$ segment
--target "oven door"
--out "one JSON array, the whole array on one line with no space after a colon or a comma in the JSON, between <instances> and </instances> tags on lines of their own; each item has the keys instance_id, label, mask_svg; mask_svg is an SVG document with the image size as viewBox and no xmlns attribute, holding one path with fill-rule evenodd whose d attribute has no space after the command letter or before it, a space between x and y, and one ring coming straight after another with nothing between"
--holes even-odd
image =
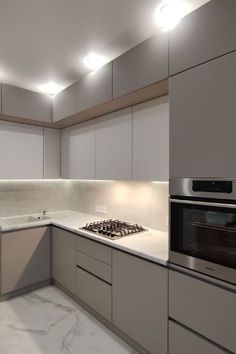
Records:
<instances>
[{"instance_id":1,"label":"oven door","mask_svg":"<svg viewBox=\"0 0 236 354\"><path fill-rule=\"evenodd\" d=\"M191 200L171 199L170 251L170 260L171 262L202 273L236 284L236 205L230 204Z\"/></svg>"}]
</instances>

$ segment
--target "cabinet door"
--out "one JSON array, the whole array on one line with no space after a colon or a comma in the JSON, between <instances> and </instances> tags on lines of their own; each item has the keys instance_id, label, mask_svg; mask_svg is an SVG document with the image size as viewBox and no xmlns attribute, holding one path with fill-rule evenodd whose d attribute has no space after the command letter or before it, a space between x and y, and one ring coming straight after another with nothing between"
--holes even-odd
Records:
<instances>
[{"instance_id":1,"label":"cabinet door","mask_svg":"<svg viewBox=\"0 0 236 354\"><path fill-rule=\"evenodd\" d=\"M6 122L1 121L0 124L0 163L1 167L0 172L0 179L39 179L43 178L43 128L28 125Z\"/></svg>"},{"instance_id":2,"label":"cabinet door","mask_svg":"<svg viewBox=\"0 0 236 354\"><path fill-rule=\"evenodd\" d=\"M205 337L222 346L234 353L236 352L236 340L235 336L236 320L236 298L235 293L193 278L174 271L170 271L169 276L169 316L173 319L192 329Z\"/></svg>"},{"instance_id":3,"label":"cabinet door","mask_svg":"<svg viewBox=\"0 0 236 354\"><path fill-rule=\"evenodd\" d=\"M9 85L2 84L2 115L13 116L30 119L42 121L51 122L52 118L52 98L48 95L26 90L21 88Z\"/></svg>"},{"instance_id":4,"label":"cabinet door","mask_svg":"<svg viewBox=\"0 0 236 354\"><path fill-rule=\"evenodd\" d=\"M132 175L131 171L132 169L132 109L129 108L124 110L110 114L101 118L97 119L96 124L96 179L105 180L126 180L131 179Z\"/></svg>"},{"instance_id":5,"label":"cabinet door","mask_svg":"<svg viewBox=\"0 0 236 354\"><path fill-rule=\"evenodd\" d=\"M113 65L113 98L115 98L126 94L167 78L168 76L168 36L167 32L161 32L153 37L143 42L134 48L114 60Z\"/></svg>"},{"instance_id":6,"label":"cabinet door","mask_svg":"<svg viewBox=\"0 0 236 354\"><path fill-rule=\"evenodd\" d=\"M225 351L194 333L188 330L172 321L169 321L169 354L225 354L229 353Z\"/></svg>"},{"instance_id":7,"label":"cabinet door","mask_svg":"<svg viewBox=\"0 0 236 354\"><path fill-rule=\"evenodd\" d=\"M163 181L168 180L169 176L169 104L168 97L157 99L133 107L133 179L138 180L142 180Z\"/></svg>"},{"instance_id":8,"label":"cabinet door","mask_svg":"<svg viewBox=\"0 0 236 354\"><path fill-rule=\"evenodd\" d=\"M50 279L51 276L50 271L50 229L47 227L39 227L41 228L36 228L18 231L3 233L1 236L1 293L4 294Z\"/></svg>"},{"instance_id":9,"label":"cabinet door","mask_svg":"<svg viewBox=\"0 0 236 354\"><path fill-rule=\"evenodd\" d=\"M95 124L92 120L92 122L87 122L62 130L61 141L61 166L62 178L79 179L95 179Z\"/></svg>"},{"instance_id":10,"label":"cabinet door","mask_svg":"<svg viewBox=\"0 0 236 354\"><path fill-rule=\"evenodd\" d=\"M236 58L236 52L234 52L210 62L197 67L175 76L170 79L170 173L171 177L236 177L236 165L234 164L236 152L235 134L236 126L236 103L235 98L236 76L235 66Z\"/></svg>"},{"instance_id":11,"label":"cabinet door","mask_svg":"<svg viewBox=\"0 0 236 354\"><path fill-rule=\"evenodd\" d=\"M53 99L53 121L57 121L63 119L76 113L77 109L76 103L77 91L77 83L68 87L57 94Z\"/></svg>"},{"instance_id":12,"label":"cabinet door","mask_svg":"<svg viewBox=\"0 0 236 354\"><path fill-rule=\"evenodd\" d=\"M47 128L44 128L44 178L47 179L55 179L60 178L60 130Z\"/></svg>"},{"instance_id":13,"label":"cabinet door","mask_svg":"<svg viewBox=\"0 0 236 354\"><path fill-rule=\"evenodd\" d=\"M236 50L236 43L235 39L236 25L235 17L236 9L236 2L233 0L215 0L209 2L191 13L182 19L180 23L174 29L170 31L170 40L169 65L170 75L172 75L200 64L230 52L231 51Z\"/></svg>"},{"instance_id":14,"label":"cabinet door","mask_svg":"<svg viewBox=\"0 0 236 354\"><path fill-rule=\"evenodd\" d=\"M77 104L78 112L82 111L108 101L112 100L112 63L110 62L101 68L96 72L92 72L80 79L77 85Z\"/></svg>"},{"instance_id":15,"label":"cabinet door","mask_svg":"<svg viewBox=\"0 0 236 354\"><path fill-rule=\"evenodd\" d=\"M126 334L138 343L152 354L167 354L167 276L168 278L167 269L124 253L117 251L113 251L113 323Z\"/></svg>"},{"instance_id":16,"label":"cabinet door","mask_svg":"<svg viewBox=\"0 0 236 354\"><path fill-rule=\"evenodd\" d=\"M63 286L72 293L75 294L76 288L76 235L68 232L62 229L56 228L52 228L52 267L53 279Z\"/></svg>"}]
</instances>

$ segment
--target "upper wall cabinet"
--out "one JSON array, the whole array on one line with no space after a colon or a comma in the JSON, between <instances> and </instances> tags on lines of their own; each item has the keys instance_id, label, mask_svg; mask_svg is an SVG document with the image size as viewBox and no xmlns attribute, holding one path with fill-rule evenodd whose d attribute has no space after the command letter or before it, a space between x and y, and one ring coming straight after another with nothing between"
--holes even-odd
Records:
<instances>
[{"instance_id":1,"label":"upper wall cabinet","mask_svg":"<svg viewBox=\"0 0 236 354\"><path fill-rule=\"evenodd\" d=\"M61 141L61 177L71 179L95 179L95 125L94 121L90 122L85 122L73 127L62 130Z\"/></svg>"},{"instance_id":2,"label":"upper wall cabinet","mask_svg":"<svg viewBox=\"0 0 236 354\"><path fill-rule=\"evenodd\" d=\"M0 124L0 179L39 179L43 178L43 128L22 124L18 124L2 121Z\"/></svg>"},{"instance_id":3,"label":"upper wall cabinet","mask_svg":"<svg viewBox=\"0 0 236 354\"><path fill-rule=\"evenodd\" d=\"M206 4L182 19L176 28L170 31L170 41L169 64L170 75L172 75L205 62L234 50L236 50L236 39L235 41L236 25L235 17L236 9L236 0L212 0Z\"/></svg>"},{"instance_id":4,"label":"upper wall cabinet","mask_svg":"<svg viewBox=\"0 0 236 354\"><path fill-rule=\"evenodd\" d=\"M44 128L44 178L47 179L55 179L60 178L60 130L47 128Z\"/></svg>"},{"instance_id":5,"label":"upper wall cabinet","mask_svg":"<svg viewBox=\"0 0 236 354\"><path fill-rule=\"evenodd\" d=\"M2 115L13 116L23 118L36 120L40 121L51 122L52 114L52 100L50 96L43 94L27 90L10 85L2 84Z\"/></svg>"},{"instance_id":6,"label":"upper wall cabinet","mask_svg":"<svg viewBox=\"0 0 236 354\"><path fill-rule=\"evenodd\" d=\"M235 163L236 149L235 133L236 129L236 102L235 98L236 78L235 64L236 62L236 52L229 54L174 76L170 80L170 176L175 177L236 177L236 167Z\"/></svg>"},{"instance_id":7,"label":"upper wall cabinet","mask_svg":"<svg viewBox=\"0 0 236 354\"><path fill-rule=\"evenodd\" d=\"M138 180L149 180L156 181L168 180L169 176L169 103L168 96L162 98L153 100L133 107L133 179Z\"/></svg>"},{"instance_id":8,"label":"upper wall cabinet","mask_svg":"<svg viewBox=\"0 0 236 354\"><path fill-rule=\"evenodd\" d=\"M80 112L97 105L103 103L112 99L112 61L101 68L97 72L93 72L85 76L80 80L78 81L77 86L77 111Z\"/></svg>"},{"instance_id":9,"label":"upper wall cabinet","mask_svg":"<svg viewBox=\"0 0 236 354\"><path fill-rule=\"evenodd\" d=\"M153 37L143 42L134 48L114 60L113 65L113 97L115 98L126 94L167 78L168 76L168 36L167 32L161 32Z\"/></svg>"},{"instance_id":10,"label":"upper wall cabinet","mask_svg":"<svg viewBox=\"0 0 236 354\"><path fill-rule=\"evenodd\" d=\"M127 180L132 178L132 108L130 108L110 114L96 120L96 179L105 180Z\"/></svg>"},{"instance_id":11,"label":"upper wall cabinet","mask_svg":"<svg viewBox=\"0 0 236 354\"><path fill-rule=\"evenodd\" d=\"M63 119L76 113L77 111L76 101L77 99L77 83L68 87L57 94L53 99L53 121L57 121Z\"/></svg>"}]
</instances>

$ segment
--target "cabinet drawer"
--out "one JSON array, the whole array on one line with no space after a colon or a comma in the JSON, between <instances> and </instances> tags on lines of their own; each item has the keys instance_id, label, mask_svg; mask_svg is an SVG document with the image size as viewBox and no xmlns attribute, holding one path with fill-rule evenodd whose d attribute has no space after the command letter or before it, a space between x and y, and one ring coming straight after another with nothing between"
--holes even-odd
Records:
<instances>
[{"instance_id":1,"label":"cabinet drawer","mask_svg":"<svg viewBox=\"0 0 236 354\"><path fill-rule=\"evenodd\" d=\"M172 321L169 321L169 354L224 354L229 353L219 348L213 344L190 331L177 324Z\"/></svg>"},{"instance_id":2,"label":"cabinet drawer","mask_svg":"<svg viewBox=\"0 0 236 354\"><path fill-rule=\"evenodd\" d=\"M81 251L81 252L97 259L107 264L111 264L111 258L112 260L111 253L111 248L103 245L97 242L91 241L87 239L82 237L78 237L77 240L77 250Z\"/></svg>"},{"instance_id":3,"label":"cabinet drawer","mask_svg":"<svg viewBox=\"0 0 236 354\"><path fill-rule=\"evenodd\" d=\"M101 280L81 269L77 267L77 282L76 286L77 288L76 293L79 298L88 305L105 318L111 322L111 286Z\"/></svg>"},{"instance_id":4,"label":"cabinet drawer","mask_svg":"<svg viewBox=\"0 0 236 354\"><path fill-rule=\"evenodd\" d=\"M170 271L169 278L169 316L174 319L222 346L233 352L236 352L236 338L235 334L236 322L236 294L218 287L182 274L174 271Z\"/></svg>"},{"instance_id":5,"label":"cabinet drawer","mask_svg":"<svg viewBox=\"0 0 236 354\"><path fill-rule=\"evenodd\" d=\"M77 252L77 265L82 268L92 273L98 277L109 283L113 282L112 281L111 270L111 266L85 254L78 251Z\"/></svg>"}]
</instances>

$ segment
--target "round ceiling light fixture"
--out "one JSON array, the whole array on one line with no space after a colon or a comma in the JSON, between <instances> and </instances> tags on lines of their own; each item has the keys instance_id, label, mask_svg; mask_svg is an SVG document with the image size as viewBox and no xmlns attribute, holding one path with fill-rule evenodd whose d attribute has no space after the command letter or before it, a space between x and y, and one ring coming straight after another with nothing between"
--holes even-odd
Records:
<instances>
[{"instance_id":1,"label":"round ceiling light fixture","mask_svg":"<svg viewBox=\"0 0 236 354\"><path fill-rule=\"evenodd\" d=\"M158 7L155 13L155 20L160 27L164 30L169 30L173 28L178 24L182 17L183 17L190 11L189 7L186 3L186 2L178 0L164 0Z\"/></svg>"}]
</instances>

